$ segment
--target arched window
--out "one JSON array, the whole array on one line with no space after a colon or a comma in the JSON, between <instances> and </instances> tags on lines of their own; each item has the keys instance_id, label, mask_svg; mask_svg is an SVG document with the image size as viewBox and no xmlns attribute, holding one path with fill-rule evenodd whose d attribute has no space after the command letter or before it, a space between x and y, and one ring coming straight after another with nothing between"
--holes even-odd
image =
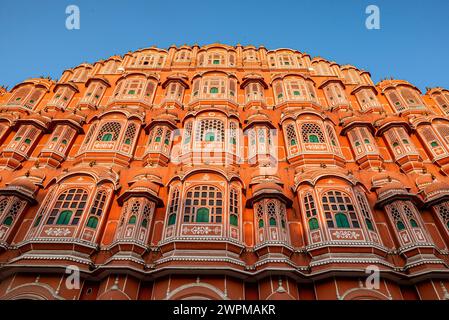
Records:
<instances>
[{"instance_id":1,"label":"arched window","mask_svg":"<svg viewBox=\"0 0 449 320\"><path fill-rule=\"evenodd\" d=\"M98 123L96 122L97 123L93 123L89 128L89 130L86 135L83 143L80 149L80 152L85 150L89 144L96 130Z\"/></svg>"},{"instance_id":2,"label":"arched window","mask_svg":"<svg viewBox=\"0 0 449 320\"><path fill-rule=\"evenodd\" d=\"M269 219L269 225L271 226L275 226L277 225L276 216L276 207L275 203L271 202L270 201L267 205L267 211Z\"/></svg>"},{"instance_id":3,"label":"arched window","mask_svg":"<svg viewBox=\"0 0 449 320\"><path fill-rule=\"evenodd\" d=\"M286 128L287 141L290 147L291 146L296 146L297 144L297 139L296 130L294 124L288 124Z\"/></svg>"},{"instance_id":4,"label":"arched window","mask_svg":"<svg viewBox=\"0 0 449 320\"><path fill-rule=\"evenodd\" d=\"M293 79L284 80L284 84L288 98L291 100L296 100L303 101L308 100L308 96L305 81L306 80L302 79L295 78Z\"/></svg>"},{"instance_id":5,"label":"arched window","mask_svg":"<svg viewBox=\"0 0 449 320\"><path fill-rule=\"evenodd\" d=\"M94 229L96 229L99 220L104 212L107 199L107 192L104 190L99 190L92 205L89 213L89 217L87 223L87 227Z\"/></svg>"},{"instance_id":6,"label":"arched window","mask_svg":"<svg viewBox=\"0 0 449 320\"><path fill-rule=\"evenodd\" d=\"M179 195L180 193L178 188L176 188L172 191L170 203L168 209L168 224L169 226L175 224L179 206Z\"/></svg>"},{"instance_id":7,"label":"arched window","mask_svg":"<svg viewBox=\"0 0 449 320\"><path fill-rule=\"evenodd\" d=\"M256 50L252 49L245 49L243 52L243 61L248 62L257 62L258 60L258 58Z\"/></svg>"},{"instance_id":8,"label":"arched window","mask_svg":"<svg viewBox=\"0 0 449 320\"><path fill-rule=\"evenodd\" d=\"M26 86L21 87L14 90L14 93L9 100L8 104L11 105L22 104L26 99L26 98L32 90L32 88L30 85L26 85Z\"/></svg>"},{"instance_id":9,"label":"arched window","mask_svg":"<svg viewBox=\"0 0 449 320\"><path fill-rule=\"evenodd\" d=\"M229 143L233 146L237 145L237 124L234 122L230 122L229 127Z\"/></svg>"},{"instance_id":10,"label":"arched window","mask_svg":"<svg viewBox=\"0 0 449 320\"><path fill-rule=\"evenodd\" d=\"M314 123L303 123L301 126L302 139L304 143L325 143L325 140L324 135L319 125L318 125Z\"/></svg>"},{"instance_id":11,"label":"arched window","mask_svg":"<svg viewBox=\"0 0 449 320\"><path fill-rule=\"evenodd\" d=\"M75 93L74 89L70 87L65 86L63 87L59 87L55 93L55 94L52 99L48 102L47 106L55 106L64 109L67 107Z\"/></svg>"},{"instance_id":12,"label":"arched window","mask_svg":"<svg viewBox=\"0 0 449 320\"><path fill-rule=\"evenodd\" d=\"M247 103L253 101L259 101L263 100L264 94L264 90L262 86L259 82L253 82L248 84L245 88L245 93L246 101Z\"/></svg>"},{"instance_id":13,"label":"arched window","mask_svg":"<svg viewBox=\"0 0 449 320\"><path fill-rule=\"evenodd\" d=\"M404 205L403 209L405 214L409 221L411 227L414 228L419 228L419 226L417 222L413 212L412 211L409 206L405 205Z\"/></svg>"},{"instance_id":14,"label":"arched window","mask_svg":"<svg viewBox=\"0 0 449 320\"><path fill-rule=\"evenodd\" d=\"M319 223L317 217L317 211L314 200L312 194L309 193L304 196L304 204L306 216L308 220L309 228L310 232L314 230L319 229Z\"/></svg>"},{"instance_id":15,"label":"arched window","mask_svg":"<svg viewBox=\"0 0 449 320\"><path fill-rule=\"evenodd\" d=\"M374 228L372 220L372 218L368 204L364 195L357 193L357 200L359 204L361 211L362 214L365 219L365 222L368 230L373 231L375 231Z\"/></svg>"},{"instance_id":16,"label":"arched window","mask_svg":"<svg viewBox=\"0 0 449 320\"><path fill-rule=\"evenodd\" d=\"M99 131L97 137L97 141L116 141L118 138L120 134L121 128L121 124L118 122L108 122L104 124L103 125Z\"/></svg>"},{"instance_id":17,"label":"arched window","mask_svg":"<svg viewBox=\"0 0 449 320\"><path fill-rule=\"evenodd\" d=\"M239 216L239 206L238 191L235 189L231 189L230 194L230 198L229 207L230 215L229 219L230 221L230 225L234 226L238 226Z\"/></svg>"},{"instance_id":18,"label":"arched window","mask_svg":"<svg viewBox=\"0 0 449 320\"><path fill-rule=\"evenodd\" d=\"M435 208L438 214L444 226L448 228L448 232L449 230L449 202L446 201L439 205Z\"/></svg>"},{"instance_id":19,"label":"arched window","mask_svg":"<svg viewBox=\"0 0 449 320\"><path fill-rule=\"evenodd\" d=\"M143 197L130 197L125 203L123 207L119 226L117 229L115 237L116 240L132 240L137 241L146 245L149 236L148 227L150 224L155 207L155 203Z\"/></svg>"},{"instance_id":20,"label":"arched window","mask_svg":"<svg viewBox=\"0 0 449 320\"><path fill-rule=\"evenodd\" d=\"M338 143L338 141L335 135L335 130L331 125L327 124L326 125L326 129L330 142L333 152L339 154L341 153Z\"/></svg>"},{"instance_id":21,"label":"arched window","mask_svg":"<svg viewBox=\"0 0 449 320\"><path fill-rule=\"evenodd\" d=\"M257 242L261 243L267 240L274 241L285 241L289 242L287 226L286 225L286 211L285 204L275 199L263 199L254 205L255 213L255 223L258 227L257 232Z\"/></svg>"},{"instance_id":22,"label":"arched window","mask_svg":"<svg viewBox=\"0 0 449 320\"><path fill-rule=\"evenodd\" d=\"M414 106L419 105L419 102L413 91L412 92L410 88L402 88L401 90L401 94L404 99L410 106Z\"/></svg>"},{"instance_id":23,"label":"arched window","mask_svg":"<svg viewBox=\"0 0 449 320\"><path fill-rule=\"evenodd\" d=\"M216 119L204 119L199 122L199 130L196 130L196 141L215 141L220 142L224 141L224 125L223 121Z\"/></svg>"},{"instance_id":24,"label":"arched window","mask_svg":"<svg viewBox=\"0 0 449 320\"><path fill-rule=\"evenodd\" d=\"M391 212L392 217L395 223L397 230L400 231L405 230L405 225L399 212L395 207L392 207Z\"/></svg>"},{"instance_id":25,"label":"arched window","mask_svg":"<svg viewBox=\"0 0 449 320\"><path fill-rule=\"evenodd\" d=\"M177 52L175 57L175 61L180 62L185 62L190 60L191 52L188 50L183 49Z\"/></svg>"},{"instance_id":26,"label":"arched window","mask_svg":"<svg viewBox=\"0 0 449 320\"><path fill-rule=\"evenodd\" d=\"M13 105L20 106L24 107L28 109L34 109L34 108L45 94L45 89L35 87L31 85L26 85L15 90L14 94L11 97L7 103L7 105Z\"/></svg>"},{"instance_id":27,"label":"arched window","mask_svg":"<svg viewBox=\"0 0 449 320\"><path fill-rule=\"evenodd\" d=\"M399 242L403 245L409 245L412 243L425 243L429 241L429 237L426 233L418 211L414 204L408 200L403 201L397 200L392 203L387 205L386 208L392 223L396 229Z\"/></svg>"},{"instance_id":28,"label":"arched window","mask_svg":"<svg viewBox=\"0 0 449 320\"><path fill-rule=\"evenodd\" d=\"M396 159L397 159L408 154L418 154L413 144L409 142L409 137L407 133L404 128L400 127L401 128L392 128L385 132L385 137L390 145Z\"/></svg>"},{"instance_id":29,"label":"arched window","mask_svg":"<svg viewBox=\"0 0 449 320\"><path fill-rule=\"evenodd\" d=\"M340 191L336 191L332 190L324 193L322 197L323 209L327 223L329 228L360 228L360 226L354 206L348 194Z\"/></svg>"},{"instance_id":30,"label":"arched window","mask_svg":"<svg viewBox=\"0 0 449 320\"><path fill-rule=\"evenodd\" d=\"M182 146L183 150L188 150L190 146L191 139L192 137L193 123L194 122L190 121L185 124L184 129L183 135Z\"/></svg>"},{"instance_id":31,"label":"arched window","mask_svg":"<svg viewBox=\"0 0 449 320\"><path fill-rule=\"evenodd\" d=\"M449 98L447 103L445 100L443 94L435 94L433 97L435 101L436 101L438 105L442 110L444 114L448 114L449 112Z\"/></svg>"},{"instance_id":32,"label":"arched window","mask_svg":"<svg viewBox=\"0 0 449 320\"><path fill-rule=\"evenodd\" d=\"M258 224L259 228L263 228L264 226L264 208L262 204L259 204L256 208L256 212Z\"/></svg>"},{"instance_id":33,"label":"arched window","mask_svg":"<svg viewBox=\"0 0 449 320\"><path fill-rule=\"evenodd\" d=\"M431 156L435 157L440 156L447 153L446 149L434 130L434 127L430 125L422 125L418 127L418 132L425 142L426 146L427 147L425 148L431 152Z\"/></svg>"},{"instance_id":34,"label":"arched window","mask_svg":"<svg viewBox=\"0 0 449 320\"><path fill-rule=\"evenodd\" d=\"M395 90L389 90L386 94L390 102L394 108L397 112L401 112L401 111L405 110L405 106L403 104L402 100L396 92Z\"/></svg>"},{"instance_id":35,"label":"arched window","mask_svg":"<svg viewBox=\"0 0 449 320\"><path fill-rule=\"evenodd\" d=\"M46 151L56 151L65 154L66 151L68 151L68 144L72 141L76 134L76 130L68 125L57 125L53 132L52 136L47 142L43 150Z\"/></svg>"},{"instance_id":36,"label":"arched window","mask_svg":"<svg viewBox=\"0 0 449 320\"><path fill-rule=\"evenodd\" d=\"M151 103L157 86L156 82L152 79L148 80L146 78L136 77L132 77L121 80L117 85L113 97L110 98L113 100L142 100L148 103Z\"/></svg>"},{"instance_id":37,"label":"arched window","mask_svg":"<svg viewBox=\"0 0 449 320\"><path fill-rule=\"evenodd\" d=\"M337 106L342 104L346 104L347 102L346 96L340 83L332 83L327 85L324 92L325 92L326 97L328 100L330 106Z\"/></svg>"},{"instance_id":38,"label":"arched window","mask_svg":"<svg viewBox=\"0 0 449 320\"><path fill-rule=\"evenodd\" d=\"M189 189L186 194L183 221L186 222L222 223L223 207L223 199L222 192L217 187L210 185L200 185Z\"/></svg>"},{"instance_id":39,"label":"arched window","mask_svg":"<svg viewBox=\"0 0 449 320\"><path fill-rule=\"evenodd\" d=\"M88 194L86 190L73 188L65 191L60 194L57 199L53 207L47 220L47 224L68 225L77 225L81 217L86 206L86 202L88 197Z\"/></svg>"},{"instance_id":40,"label":"arched window","mask_svg":"<svg viewBox=\"0 0 449 320\"><path fill-rule=\"evenodd\" d=\"M129 124L125 132L124 138L123 139L123 143L127 145L131 145L134 140L135 134L136 136L137 130L136 126L134 123L130 123L132 124Z\"/></svg>"},{"instance_id":41,"label":"arched window","mask_svg":"<svg viewBox=\"0 0 449 320\"><path fill-rule=\"evenodd\" d=\"M278 81L273 85L275 97L277 101L277 103L280 103L284 101L284 97L283 86L281 81Z\"/></svg>"},{"instance_id":42,"label":"arched window","mask_svg":"<svg viewBox=\"0 0 449 320\"><path fill-rule=\"evenodd\" d=\"M0 219L0 223L5 226L8 227L12 226L17 217L23 210L26 204L25 202L15 197L5 197L0 200ZM0 235L0 239L4 238L4 237L7 232L5 228Z\"/></svg>"},{"instance_id":43,"label":"arched window","mask_svg":"<svg viewBox=\"0 0 449 320\"><path fill-rule=\"evenodd\" d=\"M17 132L14 137L7 146L4 150L9 150L15 152L19 151L24 154L28 154L32 150L32 146L35 145L35 141L39 138L42 132L41 130L32 125L22 125Z\"/></svg>"},{"instance_id":44,"label":"arched window","mask_svg":"<svg viewBox=\"0 0 449 320\"><path fill-rule=\"evenodd\" d=\"M180 103L182 102L182 99L184 91L184 86L179 82L172 82L167 86L165 94L165 98L170 100L174 100Z\"/></svg>"}]
</instances>

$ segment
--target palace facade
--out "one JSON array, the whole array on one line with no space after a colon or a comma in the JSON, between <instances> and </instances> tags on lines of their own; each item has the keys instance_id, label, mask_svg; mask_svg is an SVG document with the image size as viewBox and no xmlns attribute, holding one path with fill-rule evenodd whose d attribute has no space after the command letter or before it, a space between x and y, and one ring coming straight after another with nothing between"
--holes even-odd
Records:
<instances>
[{"instance_id":1,"label":"palace facade","mask_svg":"<svg viewBox=\"0 0 449 320\"><path fill-rule=\"evenodd\" d=\"M268 50L263 47L215 45L171 47L167 50L152 47L65 70L58 82L45 78L28 79L9 90L0 89L0 299L249 299L298 299L302 300L343 299L449 299L449 90L437 87L423 93L408 81L388 79L374 85L369 72L289 49ZM80 278L79 286L69 278L78 270ZM378 273L379 281L367 281Z\"/></svg>"}]
</instances>

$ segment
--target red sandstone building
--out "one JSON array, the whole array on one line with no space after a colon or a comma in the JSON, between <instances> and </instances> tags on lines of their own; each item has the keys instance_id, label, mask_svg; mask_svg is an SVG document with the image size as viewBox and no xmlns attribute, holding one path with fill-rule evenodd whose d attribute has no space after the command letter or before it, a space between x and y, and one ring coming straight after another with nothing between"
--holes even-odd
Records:
<instances>
[{"instance_id":1,"label":"red sandstone building","mask_svg":"<svg viewBox=\"0 0 449 320\"><path fill-rule=\"evenodd\" d=\"M263 47L214 45L144 49L66 70L58 81L31 78L0 94L0 298L5 299L396 299L449 299L449 91L442 88L429 89L424 95L414 85L402 80L385 80L375 85L368 72L288 49L267 50ZM79 290L66 287L68 265L79 267L81 277ZM365 288L366 269L373 266L380 270L379 288Z\"/></svg>"}]
</instances>

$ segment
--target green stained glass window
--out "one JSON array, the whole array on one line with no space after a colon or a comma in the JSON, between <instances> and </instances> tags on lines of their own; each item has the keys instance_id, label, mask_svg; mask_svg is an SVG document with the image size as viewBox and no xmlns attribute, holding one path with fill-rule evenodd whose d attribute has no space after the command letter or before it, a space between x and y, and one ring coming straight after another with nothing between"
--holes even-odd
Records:
<instances>
[{"instance_id":1,"label":"green stained glass window","mask_svg":"<svg viewBox=\"0 0 449 320\"><path fill-rule=\"evenodd\" d=\"M308 221L309 227L309 228L311 231L314 230L319 229L319 227L318 220L315 218L313 218Z\"/></svg>"},{"instance_id":2,"label":"green stained glass window","mask_svg":"<svg viewBox=\"0 0 449 320\"><path fill-rule=\"evenodd\" d=\"M342 213L337 213L335 216L337 227L338 228L348 228L350 227L348 219L346 215Z\"/></svg>"},{"instance_id":3,"label":"green stained glass window","mask_svg":"<svg viewBox=\"0 0 449 320\"><path fill-rule=\"evenodd\" d=\"M367 227L370 231L374 231L374 228L371 220L367 218L365 219Z\"/></svg>"},{"instance_id":4,"label":"green stained glass window","mask_svg":"<svg viewBox=\"0 0 449 320\"><path fill-rule=\"evenodd\" d=\"M98 223L98 218L94 217L90 217L88 220L87 224L87 228L88 227L95 229L97 227Z\"/></svg>"},{"instance_id":5,"label":"green stained glass window","mask_svg":"<svg viewBox=\"0 0 449 320\"><path fill-rule=\"evenodd\" d=\"M230 214L230 224L234 226L238 226L238 219L237 215L232 214L231 216Z\"/></svg>"},{"instance_id":6,"label":"green stained glass window","mask_svg":"<svg viewBox=\"0 0 449 320\"><path fill-rule=\"evenodd\" d=\"M112 135L111 133L107 133L103 135L102 140L103 141L111 141L112 139Z\"/></svg>"},{"instance_id":7,"label":"green stained glass window","mask_svg":"<svg viewBox=\"0 0 449 320\"><path fill-rule=\"evenodd\" d=\"M207 208L199 208L196 214L196 222L209 222L209 209Z\"/></svg>"},{"instance_id":8,"label":"green stained glass window","mask_svg":"<svg viewBox=\"0 0 449 320\"><path fill-rule=\"evenodd\" d=\"M413 228L417 228L418 226L417 222L415 221L417 220L411 219L410 218L410 223Z\"/></svg>"},{"instance_id":9,"label":"green stained glass window","mask_svg":"<svg viewBox=\"0 0 449 320\"><path fill-rule=\"evenodd\" d=\"M56 222L57 225L68 225L70 221L72 215L72 211L68 210L66 210L61 212Z\"/></svg>"},{"instance_id":10,"label":"green stained glass window","mask_svg":"<svg viewBox=\"0 0 449 320\"><path fill-rule=\"evenodd\" d=\"M205 141L210 142L216 141L215 140L215 134L212 132L208 132L205 136Z\"/></svg>"},{"instance_id":11,"label":"green stained glass window","mask_svg":"<svg viewBox=\"0 0 449 320\"><path fill-rule=\"evenodd\" d=\"M174 225L176 222L176 216L175 214L171 214L169 217L168 221L168 225Z\"/></svg>"},{"instance_id":12,"label":"green stained glass window","mask_svg":"<svg viewBox=\"0 0 449 320\"><path fill-rule=\"evenodd\" d=\"M137 219L135 215L132 215L129 219L128 223L131 224L135 224Z\"/></svg>"},{"instance_id":13,"label":"green stained glass window","mask_svg":"<svg viewBox=\"0 0 449 320\"><path fill-rule=\"evenodd\" d=\"M400 230L404 230L405 228L405 226L402 221L398 221L396 225L397 225L397 229Z\"/></svg>"},{"instance_id":14,"label":"green stained glass window","mask_svg":"<svg viewBox=\"0 0 449 320\"><path fill-rule=\"evenodd\" d=\"M3 222L3 224L7 226L11 226L12 222L13 222L13 218L10 216L8 216Z\"/></svg>"},{"instance_id":15,"label":"green stained glass window","mask_svg":"<svg viewBox=\"0 0 449 320\"><path fill-rule=\"evenodd\" d=\"M312 143L318 143L319 141L318 137L315 135L309 135L309 142Z\"/></svg>"}]
</instances>

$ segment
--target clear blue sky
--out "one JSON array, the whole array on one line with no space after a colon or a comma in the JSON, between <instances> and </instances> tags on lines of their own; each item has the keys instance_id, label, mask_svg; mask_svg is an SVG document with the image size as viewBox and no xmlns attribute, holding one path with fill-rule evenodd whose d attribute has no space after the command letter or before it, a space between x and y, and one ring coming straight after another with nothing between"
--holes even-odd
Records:
<instances>
[{"instance_id":1,"label":"clear blue sky","mask_svg":"<svg viewBox=\"0 0 449 320\"><path fill-rule=\"evenodd\" d=\"M238 0L199 1L195 0L172 1L149 0L144 1L120 0L60 0L22 1L0 0L0 83L11 87L25 78L43 75L58 78L64 69L75 66L83 62L93 62L110 56L153 45L166 48L173 44L204 44L219 42L232 45L241 44L263 45L269 49L287 47L309 53L312 57L318 55L341 64L349 63L370 71L375 82L382 78L391 76L408 80L423 90L427 86L441 86L449 88L449 0L410 1L400 0L319 0L270 0ZM65 27L65 7L71 4L79 5L81 13L81 30L68 31ZM365 26L365 8L370 4L378 5L381 11L381 30L367 30Z\"/></svg>"}]
</instances>

